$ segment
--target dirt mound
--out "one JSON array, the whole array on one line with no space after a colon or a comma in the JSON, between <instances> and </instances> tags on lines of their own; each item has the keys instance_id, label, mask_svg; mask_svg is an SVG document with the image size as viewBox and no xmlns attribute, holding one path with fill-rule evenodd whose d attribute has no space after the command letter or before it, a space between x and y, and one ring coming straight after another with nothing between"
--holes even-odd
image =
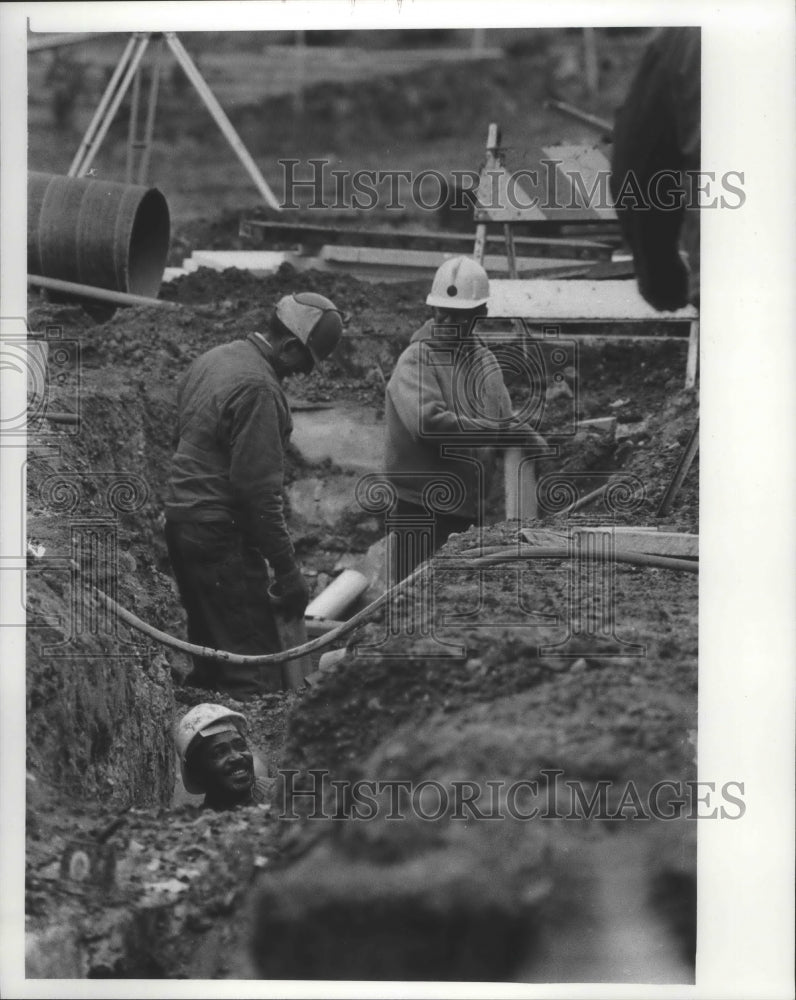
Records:
<instances>
[{"instance_id":1,"label":"dirt mound","mask_svg":"<svg viewBox=\"0 0 796 1000\"><path fill-rule=\"evenodd\" d=\"M618 567L613 592L618 645L581 636L567 636L567 620L561 620L562 610L570 608L570 570L565 562L536 561L523 569L521 606L516 566L444 573L443 555L452 558L477 542L474 529L450 541L441 554L434 592L434 614L460 625L435 626L437 637L388 639L387 623L403 620L400 606L388 610L353 642L349 653L290 716L286 763L306 768L325 767L344 776L356 772L366 757L407 722L414 726L438 712L461 718L469 706L490 714L501 699L547 713L544 728L549 737L558 732L557 753L592 754L596 777L599 772L595 726L613 729L619 716L628 723L615 734L615 745L646 760L645 753L672 752L668 765L681 764L682 744L669 745L672 724L683 735L686 730L677 712L695 712L696 670L696 634L693 612L697 586L695 576L628 566ZM512 536L507 525L485 531L484 545L503 544ZM664 708L669 693L680 709ZM605 765L606 776L616 775L615 765ZM575 741L567 752L562 736Z\"/></svg>"},{"instance_id":2,"label":"dirt mound","mask_svg":"<svg viewBox=\"0 0 796 1000\"><path fill-rule=\"evenodd\" d=\"M99 325L73 307L33 303L29 322L36 331L55 325L81 346L78 396L69 380L51 388L50 410L80 412L76 429L43 421L30 443L28 537L46 549L40 571L28 574L30 611L50 620L46 630L28 632L28 765L41 794L30 799L29 915L41 974L180 975L255 975L247 957L250 906L259 911L260 974L361 974L371 966L344 964L353 935L381 967L409 979L413 969L456 979L464 941L474 941L468 974L494 978L561 979L559 938L601 940L573 966L585 981L602 962L606 980L623 968L650 969L651 941L664 939L668 982L691 976L694 866L690 825L636 823L620 836L592 823L504 824L428 825L310 821L273 823L260 812L196 821L196 813L146 811L171 799L174 760L167 731L174 716L199 700L226 700L215 693L176 687L187 666L183 655L145 647L128 656L126 643L142 641L127 631L83 633L72 657L57 662L43 642L69 641L69 622L52 624L73 602L74 580L46 560L72 556L102 521L117 549L99 579L125 606L174 636L185 632L162 538L162 493L173 443L176 380L199 352L261 326L278 295L301 288L327 294L349 315L346 348L322 371L287 384L292 399L378 406L396 358L425 316L425 283L373 286L344 276L283 269L271 278L204 271L176 281L167 293L181 311L125 310ZM354 639L380 655L347 656L310 691L244 706L269 772L287 766L304 782L313 767L341 780L488 781L536 780L544 769L559 768L588 791L612 781L611 808L631 780L643 798L661 777L692 776L696 697L696 577L619 565L612 589L617 639L646 647L644 652L572 633L566 658L542 648L566 640L572 582L564 563L543 561L523 568L521 601L516 567L446 572L438 566L434 635L389 636L387 610ZM696 395L681 390L685 345L658 343L585 346L565 392L551 401L548 420L559 454L540 470L586 472L595 486L616 469L640 476L647 490L645 501L619 520L648 525L696 416ZM62 883L47 843L58 853L70 838L98 827L132 803L131 820L112 840L124 877L121 895L104 899ZM353 519L346 536L312 520L311 503L290 522L309 578L326 582L345 549L367 548L379 526ZM351 482L353 478L328 464L312 467L293 453L288 469L291 483ZM685 531L696 526L698 474L694 466L671 517ZM616 899L647 934L643 958L632 958ZM575 419L611 415L623 434L572 426ZM303 926L317 928L317 962L311 969L302 958ZM482 541L505 544L516 538L516 522L491 527ZM244 890L263 866L273 871L260 899ZM444 555L455 556L477 542L472 533L453 539ZM82 816L55 795L51 783L88 805ZM413 923L424 931L400 944L394 930ZM189 852L198 830L209 853L200 860ZM479 942L495 937L501 940L488 957ZM598 519L607 513L598 505L586 512ZM277 782L272 815L281 809ZM356 903L363 919L347 920ZM489 518L501 520L499 500Z\"/></svg>"},{"instance_id":3,"label":"dirt mound","mask_svg":"<svg viewBox=\"0 0 796 1000\"><path fill-rule=\"evenodd\" d=\"M692 975L696 860L694 824L668 820L654 809L668 810L695 775L696 679L695 575L621 566L612 592L616 637L609 640L586 628L578 634L560 614L572 592L571 568L543 560L526 570L521 608L515 568L495 567L479 582L477 570L444 573L445 560L471 548L474 538L467 534L454 538L437 557L432 634L392 637L384 621L370 625L313 690L290 714L285 766L303 773L284 790L280 808L307 816L289 848L299 860L265 878L258 904L259 966L266 976L357 977L381 967L400 980L435 975L448 980L477 977L542 981L561 960L563 937L572 945L579 927L592 944L571 954L570 978L631 979L634 966L656 981ZM299 943L308 926L313 927L313 955L306 959ZM350 952L350 940L368 943L368 958L361 963ZM501 948L482 947L494 925L501 928ZM622 908L633 914L634 933L625 941ZM482 875L493 888L510 879L495 898L479 887ZM488 532L484 544L505 541L505 526ZM478 942L475 954L464 957L461 938ZM479 874L460 881L457 865ZM678 786L658 793L676 774ZM395 929L417 928L419 937Z\"/></svg>"}]
</instances>

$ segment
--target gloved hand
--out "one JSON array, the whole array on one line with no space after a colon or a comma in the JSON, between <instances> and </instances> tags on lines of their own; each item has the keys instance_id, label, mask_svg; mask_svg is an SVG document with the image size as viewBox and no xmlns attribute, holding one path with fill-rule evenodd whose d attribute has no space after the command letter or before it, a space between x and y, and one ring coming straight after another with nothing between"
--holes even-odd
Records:
<instances>
[{"instance_id":1,"label":"gloved hand","mask_svg":"<svg viewBox=\"0 0 796 1000\"><path fill-rule=\"evenodd\" d=\"M294 566L288 573L278 576L273 584L268 590L275 606L289 620L303 617L306 608L309 602L309 588L299 568Z\"/></svg>"}]
</instances>

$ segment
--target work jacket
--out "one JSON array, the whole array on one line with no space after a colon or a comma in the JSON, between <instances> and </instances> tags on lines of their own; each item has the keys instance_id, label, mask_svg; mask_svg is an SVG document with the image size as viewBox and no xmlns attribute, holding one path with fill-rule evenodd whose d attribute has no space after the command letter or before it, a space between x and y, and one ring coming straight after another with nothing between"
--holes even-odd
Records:
<instances>
[{"instance_id":1,"label":"work jacket","mask_svg":"<svg viewBox=\"0 0 796 1000\"><path fill-rule=\"evenodd\" d=\"M257 334L212 349L193 362L178 386L178 445L173 457L166 498L166 518L172 521L227 521L237 525L249 543L258 548L278 576L288 572L294 567L293 547L286 528L283 504L284 453L293 427L289 405L268 356L269 347Z\"/></svg>"},{"instance_id":2,"label":"work jacket","mask_svg":"<svg viewBox=\"0 0 796 1000\"><path fill-rule=\"evenodd\" d=\"M474 522L478 520L481 496L488 493L496 461L493 422L510 420L513 411L497 358L475 337L445 336L431 319L416 332L406 350L401 354L386 389L385 414L386 428L385 473L400 498L434 512L442 512ZM453 476L453 493L462 498L452 509L447 494ZM485 434L491 439L488 446L476 446Z\"/></svg>"}]
</instances>

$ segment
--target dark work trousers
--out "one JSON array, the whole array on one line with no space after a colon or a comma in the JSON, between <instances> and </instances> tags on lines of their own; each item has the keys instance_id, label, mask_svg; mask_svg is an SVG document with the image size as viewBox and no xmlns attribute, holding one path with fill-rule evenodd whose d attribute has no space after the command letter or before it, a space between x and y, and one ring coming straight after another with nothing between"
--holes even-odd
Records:
<instances>
[{"instance_id":1,"label":"dark work trousers","mask_svg":"<svg viewBox=\"0 0 796 1000\"><path fill-rule=\"evenodd\" d=\"M168 551L187 618L188 639L192 643L237 653L262 654L277 652L282 649L267 593L269 582L267 565L258 550L248 545L236 527L228 522L212 522L180 523L167 521L165 531ZM228 663L194 655L193 668L185 682L191 685L244 697L281 690L281 665L254 666Z\"/></svg>"},{"instance_id":2,"label":"dark work trousers","mask_svg":"<svg viewBox=\"0 0 796 1000\"><path fill-rule=\"evenodd\" d=\"M389 516L389 525L385 523L385 531L392 531L394 536L389 551L391 584L395 584L406 577L422 562L442 546L452 533L466 531L474 523L472 519L440 513L430 515L426 508L399 498L395 507ZM429 525L433 519L433 531Z\"/></svg>"}]
</instances>

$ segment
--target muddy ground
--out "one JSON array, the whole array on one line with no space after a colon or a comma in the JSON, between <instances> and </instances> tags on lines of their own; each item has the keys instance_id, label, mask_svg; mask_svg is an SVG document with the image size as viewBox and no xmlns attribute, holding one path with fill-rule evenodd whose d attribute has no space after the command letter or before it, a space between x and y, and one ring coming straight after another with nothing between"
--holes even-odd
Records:
<instances>
[{"instance_id":1,"label":"muddy ground","mask_svg":"<svg viewBox=\"0 0 796 1000\"><path fill-rule=\"evenodd\" d=\"M237 705L220 694L184 687L188 660L100 614L71 575L67 559L94 552L95 581L141 618L174 636L186 631L162 536L162 497L175 426L175 382L194 357L214 345L261 327L278 295L306 288L328 294L348 315L346 343L323 371L288 383L288 393L310 422L330 405L369 422L381 418L385 380L412 333L426 317L426 282L371 285L348 276L284 268L270 279L201 270L162 289L178 311L124 310L98 324L77 307L30 298L29 326L51 340L47 413L79 414L77 425L40 418L31 435L27 478L29 555L27 883L28 975L68 977L302 978L674 982L693 981L696 873L694 820L645 820L624 796L631 783L643 803L657 781L695 778L697 654L697 577L672 570L618 565L614 589L616 637L601 643L568 636L571 602L568 563L548 561L454 570L444 562L481 544L510 544L518 535L495 489L481 540L471 533L452 539L435 565L432 633L383 637L413 607L411 595L381 610L312 689ZM308 89L301 122L288 95L234 105L230 116L273 183L278 155L325 155L353 166L477 168L488 122L497 115L510 136L530 127L528 142L583 139L583 129L541 110L545 93L588 104L578 82L556 71L561 61L533 44L475 75L470 66L435 67L363 87L317 85ZM697 417L697 393L683 390L686 344L673 341L598 343L584 341L564 384L548 379L544 432L559 449L538 471L575 473L582 493L619 471L638 476L645 488L639 503L617 514L595 504L582 513L597 520L656 526L655 510ZM163 122L153 160L176 216L170 263L203 246L234 247L239 217L255 203L246 183L209 135L203 109L188 111L179 93L164 91ZM330 781L473 782L496 791L500 815L513 782L538 780L558 771L590 793L610 781L608 818L568 819L568 800L544 820L438 818L358 821L350 799L336 800ZM175 776L168 727L189 705L213 699L244 709L273 791L270 804L219 816L172 804ZM383 536L381 521L350 498L362 466L310 457L296 445L288 458L290 526L305 573L316 591ZM72 118L53 128L40 68L32 67L30 168L63 171L98 96L101 76L79 93ZM604 50L603 87L589 109L607 115L622 93L640 41L621 37ZM665 525L675 531L698 532L698 460ZM61 860L79 840L92 859L96 881L64 878ZM121 119L97 164L103 176L119 175L126 125ZM570 429L573 420L615 416L615 430ZM287 793L310 790L319 770L329 771L316 798ZM309 817L322 792L327 819ZM435 785L418 805L433 815ZM513 382L511 395L520 404L528 388ZM550 512L539 524L567 527ZM516 806L533 807L525 787Z\"/></svg>"},{"instance_id":2,"label":"muddy ground","mask_svg":"<svg viewBox=\"0 0 796 1000\"><path fill-rule=\"evenodd\" d=\"M295 789L312 770L328 769L328 780L530 781L552 767L591 789L606 779L617 796L631 780L642 795L659 780L693 780L696 721L696 577L667 570L619 566L615 586L617 639L637 646L599 648L576 636L561 657L538 649L567 639L569 569L557 561L513 566L445 573L442 562L434 589L438 636L411 635L378 647L390 612L382 611L310 692L269 697L243 707L274 786L274 803L227 817L194 819L191 805L169 810L174 777L167 727L191 703L225 696L181 687L187 659L128 632L88 621L61 659L44 645L63 640L66 628L53 625L30 631L28 665L29 741L28 913L33 969L63 962L83 975L522 979L686 981L692 974L695 876L694 823L656 821L432 822L278 821L286 793L279 769L297 770ZM199 352L262 324L267 305L290 287L329 293L350 315L348 344L325 370L287 384L296 405L324 402L378 410L394 361L423 317L422 284L373 286L346 277L284 269L271 279L199 271L164 291L181 311L126 310L97 325L77 307L31 302L32 329L56 326L81 344L79 427L43 423L30 445L28 536L47 553L31 562L28 604L37 617L61 615L75 589L68 572L47 562L71 552L81 525L111 520L118 539L117 599L151 624L180 637L185 627L162 540L162 490L173 441L175 379ZM539 470L587 473L581 492L611 471L631 472L643 481L647 496L619 521L648 525L696 417L696 394L681 389L686 344L675 341L582 347L572 395L551 399L547 433L561 450ZM333 577L342 557L361 556L382 535L380 520L349 502L335 524L321 506L303 505L290 521L303 566L317 590ZM121 825L108 841L119 857L115 888L76 886L60 878L60 854L70 841L119 817ZM292 450L288 479L295 497L320 480L329 491L355 484L356 474L327 461L315 466ZM677 530L698 531L696 463L666 525ZM620 434L586 430L556 438L576 401L580 419L616 414ZM518 524L505 521L497 491L483 545L515 540ZM108 482L133 478L138 494L125 511L109 505ZM49 413L73 409L70 379L52 388ZM273 870L259 902L250 880L261 868ZM452 539L443 556L475 547L476 535ZM352 952L343 943L351 937L369 946ZM598 522L608 515L599 506L588 511ZM318 947L304 947L308 926Z\"/></svg>"}]
</instances>

